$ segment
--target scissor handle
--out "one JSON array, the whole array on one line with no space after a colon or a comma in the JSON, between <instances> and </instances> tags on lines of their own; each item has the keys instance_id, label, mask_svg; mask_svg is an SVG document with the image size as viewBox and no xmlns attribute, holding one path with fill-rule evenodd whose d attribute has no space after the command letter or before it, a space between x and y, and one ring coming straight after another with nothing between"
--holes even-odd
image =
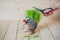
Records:
<instances>
[{"instance_id":1,"label":"scissor handle","mask_svg":"<svg viewBox=\"0 0 60 40\"><path fill-rule=\"evenodd\" d=\"M51 13L49 12L53 13L53 9L51 8L47 8L44 10L52 9L47 13Z\"/></svg>"}]
</instances>

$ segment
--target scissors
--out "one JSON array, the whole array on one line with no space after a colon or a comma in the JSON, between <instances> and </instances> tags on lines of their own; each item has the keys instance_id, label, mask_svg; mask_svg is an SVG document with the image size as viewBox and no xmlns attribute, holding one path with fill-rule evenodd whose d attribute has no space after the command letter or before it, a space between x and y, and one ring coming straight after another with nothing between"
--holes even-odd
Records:
<instances>
[{"instance_id":1,"label":"scissors","mask_svg":"<svg viewBox=\"0 0 60 40\"><path fill-rule=\"evenodd\" d=\"M39 11L45 16L47 16L45 15L51 13L52 14L53 13L53 9L51 8L40 9L35 7L32 7L35 9ZM44 13L44 11L49 10L49 9L51 10L47 13Z\"/></svg>"}]
</instances>

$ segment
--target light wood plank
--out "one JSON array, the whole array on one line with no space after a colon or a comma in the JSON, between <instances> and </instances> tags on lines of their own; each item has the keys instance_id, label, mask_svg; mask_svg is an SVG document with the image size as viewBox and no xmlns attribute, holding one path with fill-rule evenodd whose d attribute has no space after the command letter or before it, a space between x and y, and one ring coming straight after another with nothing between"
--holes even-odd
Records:
<instances>
[{"instance_id":1,"label":"light wood plank","mask_svg":"<svg viewBox=\"0 0 60 40\"><path fill-rule=\"evenodd\" d=\"M46 29L42 29L40 32L42 37L42 40L54 40L48 29L49 28L44 28Z\"/></svg>"},{"instance_id":2,"label":"light wood plank","mask_svg":"<svg viewBox=\"0 0 60 40\"><path fill-rule=\"evenodd\" d=\"M9 21L7 20L0 20L0 40L3 40L7 31L9 23Z\"/></svg>"},{"instance_id":3,"label":"light wood plank","mask_svg":"<svg viewBox=\"0 0 60 40\"><path fill-rule=\"evenodd\" d=\"M55 39L56 40L60 40L60 20L59 22L55 22L49 26L50 29Z\"/></svg>"},{"instance_id":4,"label":"light wood plank","mask_svg":"<svg viewBox=\"0 0 60 40\"><path fill-rule=\"evenodd\" d=\"M8 30L6 35L4 39L5 40L15 40L16 36L16 30L18 23L18 22L14 20L10 22Z\"/></svg>"},{"instance_id":5,"label":"light wood plank","mask_svg":"<svg viewBox=\"0 0 60 40\"><path fill-rule=\"evenodd\" d=\"M20 20L17 22L19 22L18 25L18 29L17 27L18 31L16 40L29 40L26 38L23 39L23 37L27 34L21 31L23 30L21 29L23 25L22 24Z\"/></svg>"}]
</instances>

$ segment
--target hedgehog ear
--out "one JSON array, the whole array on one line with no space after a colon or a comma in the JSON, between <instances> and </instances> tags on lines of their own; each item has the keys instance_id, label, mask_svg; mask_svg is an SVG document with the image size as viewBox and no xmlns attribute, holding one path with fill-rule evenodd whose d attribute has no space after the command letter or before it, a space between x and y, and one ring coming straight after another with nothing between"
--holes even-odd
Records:
<instances>
[{"instance_id":1,"label":"hedgehog ear","mask_svg":"<svg viewBox=\"0 0 60 40\"><path fill-rule=\"evenodd\" d=\"M27 24L27 22L25 19L23 20L22 21L23 24Z\"/></svg>"}]
</instances>

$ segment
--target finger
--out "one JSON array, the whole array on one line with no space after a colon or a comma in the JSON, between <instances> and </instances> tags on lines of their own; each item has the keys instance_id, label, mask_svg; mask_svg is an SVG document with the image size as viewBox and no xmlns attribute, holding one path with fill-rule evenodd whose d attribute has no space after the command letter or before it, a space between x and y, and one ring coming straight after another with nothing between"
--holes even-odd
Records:
<instances>
[{"instance_id":1,"label":"finger","mask_svg":"<svg viewBox=\"0 0 60 40\"><path fill-rule=\"evenodd\" d=\"M46 16L50 16L46 13L42 15Z\"/></svg>"},{"instance_id":2,"label":"finger","mask_svg":"<svg viewBox=\"0 0 60 40\"><path fill-rule=\"evenodd\" d=\"M47 11L44 11L45 14L49 12L50 11L45 10Z\"/></svg>"},{"instance_id":3,"label":"finger","mask_svg":"<svg viewBox=\"0 0 60 40\"><path fill-rule=\"evenodd\" d=\"M50 15L52 15L51 11L49 14Z\"/></svg>"}]
</instances>

